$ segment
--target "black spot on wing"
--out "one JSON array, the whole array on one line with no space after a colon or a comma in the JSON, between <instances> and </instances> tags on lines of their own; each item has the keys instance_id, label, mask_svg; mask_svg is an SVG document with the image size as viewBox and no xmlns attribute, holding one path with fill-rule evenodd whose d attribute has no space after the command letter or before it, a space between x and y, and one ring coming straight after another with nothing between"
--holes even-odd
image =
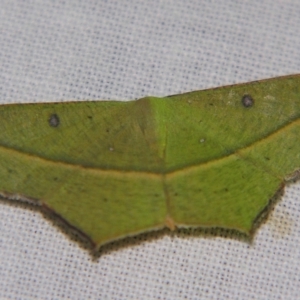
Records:
<instances>
[{"instance_id":1,"label":"black spot on wing","mask_svg":"<svg viewBox=\"0 0 300 300\"><path fill-rule=\"evenodd\" d=\"M242 97L242 102L243 106L247 108L252 106L254 105L254 101L252 97L249 95L247 94Z\"/></svg>"},{"instance_id":2,"label":"black spot on wing","mask_svg":"<svg viewBox=\"0 0 300 300\"><path fill-rule=\"evenodd\" d=\"M50 126L53 127L58 127L60 123L60 122L59 118L57 114L52 114L49 119L48 121Z\"/></svg>"}]
</instances>

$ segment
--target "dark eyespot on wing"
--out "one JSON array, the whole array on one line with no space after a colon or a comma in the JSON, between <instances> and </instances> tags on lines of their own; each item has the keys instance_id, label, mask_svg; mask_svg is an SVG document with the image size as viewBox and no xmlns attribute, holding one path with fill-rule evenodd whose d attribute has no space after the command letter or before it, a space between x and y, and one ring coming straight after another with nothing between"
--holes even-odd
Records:
<instances>
[{"instance_id":1,"label":"dark eyespot on wing","mask_svg":"<svg viewBox=\"0 0 300 300\"><path fill-rule=\"evenodd\" d=\"M242 102L243 106L247 108L252 106L254 105L254 101L252 97L251 96L246 94L246 96L245 94L242 98Z\"/></svg>"},{"instance_id":2,"label":"dark eyespot on wing","mask_svg":"<svg viewBox=\"0 0 300 300\"><path fill-rule=\"evenodd\" d=\"M52 127L58 127L60 123L60 122L59 118L57 114L52 114L49 119L48 122L49 120L49 125Z\"/></svg>"}]
</instances>

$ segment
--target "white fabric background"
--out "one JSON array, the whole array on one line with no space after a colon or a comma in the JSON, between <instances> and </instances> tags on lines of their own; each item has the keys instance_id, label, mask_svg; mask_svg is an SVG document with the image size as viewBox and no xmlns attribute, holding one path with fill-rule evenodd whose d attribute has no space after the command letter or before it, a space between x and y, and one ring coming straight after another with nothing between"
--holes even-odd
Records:
<instances>
[{"instance_id":1,"label":"white fabric background","mask_svg":"<svg viewBox=\"0 0 300 300\"><path fill-rule=\"evenodd\" d=\"M95 99L134 99L149 95L159 96L296 73L300 73L300 2L283 0L227 1L132 0L128 1L42 1L0 0L0 103L56 101ZM87 250L83 248L37 211L0 202L0 298L17 299L199 299L300 299L300 183L290 186L268 220L258 231L252 244L220 237L182 237L170 235L129 244L103 253L98 259L93 259Z\"/></svg>"}]
</instances>

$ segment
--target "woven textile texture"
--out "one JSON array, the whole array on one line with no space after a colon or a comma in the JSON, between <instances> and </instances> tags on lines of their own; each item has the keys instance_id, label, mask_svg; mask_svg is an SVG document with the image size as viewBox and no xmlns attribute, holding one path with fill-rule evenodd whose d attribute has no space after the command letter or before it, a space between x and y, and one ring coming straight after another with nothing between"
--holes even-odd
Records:
<instances>
[{"instance_id":1,"label":"woven textile texture","mask_svg":"<svg viewBox=\"0 0 300 300\"><path fill-rule=\"evenodd\" d=\"M300 1L263 0L243 1L156 0L150 1L135 0L129 1L113 0L75 1L0 0L0 103L9 103L104 99L130 100L149 95L160 96L296 73L300 73ZM116 247L109 248L96 258L92 257L87 249L68 235L48 217L44 217L37 209L0 200L0 299L7 299L263 299L300 299L300 182L288 186L282 200L276 205L269 218L258 230L252 244L219 236L214 237L170 234L148 238L143 237Z\"/></svg>"}]
</instances>

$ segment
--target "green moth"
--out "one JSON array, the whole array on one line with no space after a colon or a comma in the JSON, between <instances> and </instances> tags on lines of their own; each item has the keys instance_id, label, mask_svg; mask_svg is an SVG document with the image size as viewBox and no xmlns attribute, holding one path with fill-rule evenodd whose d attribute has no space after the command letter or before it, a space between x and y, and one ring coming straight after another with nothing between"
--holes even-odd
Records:
<instances>
[{"instance_id":1,"label":"green moth","mask_svg":"<svg viewBox=\"0 0 300 300\"><path fill-rule=\"evenodd\" d=\"M166 227L172 229L186 227L216 227L237 230L246 234L251 234L255 222L275 194L282 189L287 181L295 177L300 167L300 75L295 75L193 92L161 98L149 97L130 102L108 101L0 105L0 191L2 197L34 202L52 210L69 224L85 234L97 247L120 238Z\"/></svg>"}]
</instances>

